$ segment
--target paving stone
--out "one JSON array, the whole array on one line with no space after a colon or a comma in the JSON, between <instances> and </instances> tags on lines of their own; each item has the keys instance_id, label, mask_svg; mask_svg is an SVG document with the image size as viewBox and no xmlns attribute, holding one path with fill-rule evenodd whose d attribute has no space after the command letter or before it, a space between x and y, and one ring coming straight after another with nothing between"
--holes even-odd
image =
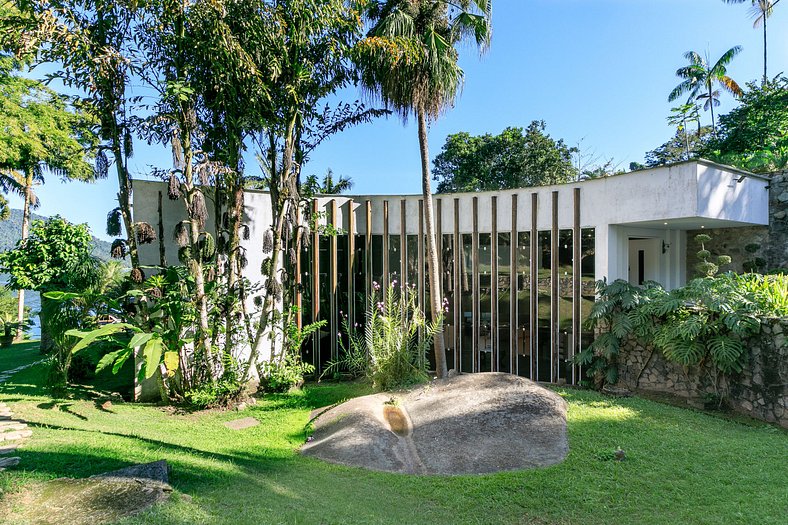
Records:
<instances>
[{"instance_id":1,"label":"paving stone","mask_svg":"<svg viewBox=\"0 0 788 525\"><path fill-rule=\"evenodd\" d=\"M0 446L0 455L6 455L15 452L19 446L18 442L12 444L4 445Z\"/></svg>"},{"instance_id":2,"label":"paving stone","mask_svg":"<svg viewBox=\"0 0 788 525\"><path fill-rule=\"evenodd\" d=\"M12 432L0 433L0 441L11 441L26 438L32 436L32 431L28 429L20 430Z\"/></svg>"},{"instance_id":3,"label":"paving stone","mask_svg":"<svg viewBox=\"0 0 788 525\"><path fill-rule=\"evenodd\" d=\"M28 427L26 424L11 420L11 421L0 422L0 433L12 431L22 430Z\"/></svg>"},{"instance_id":4,"label":"paving stone","mask_svg":"<svg viewBox=\"0 0 788 525\"><path fill-rule=\"evenodd\" d=\"M247 428L253 427L259 425L259 421L252 417L243 418L223 423L228 428L234 430L241 430Z\"/></svg>"},{"instance_id":5,"label":"paving stone","mask_svg":"<svg viewBox=\"0 0 788 525\"><path fill-rule=\"evenodd\" d=\"M0 467L5 468L12 467L18 465L20 461L20 457L7 457L9 458L4 458L0 459Z\"/></svg>"}]
</instances>

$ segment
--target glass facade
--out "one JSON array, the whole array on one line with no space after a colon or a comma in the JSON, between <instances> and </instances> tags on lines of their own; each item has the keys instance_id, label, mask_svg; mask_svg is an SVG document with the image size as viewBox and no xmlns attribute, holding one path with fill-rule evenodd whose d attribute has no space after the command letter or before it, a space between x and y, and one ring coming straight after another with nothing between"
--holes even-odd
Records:
<instances>
[{"instance_id":1,"label":"glass facade","mask_svg":"<svg viewBox=\"0 0 788 525\"><path fill-rule=\"evenodd\" d=\"M572 364L573 354L592 343L593 334L584 328L595 298L595 232L593 228L578 229L554 229L559 233L554 240L551 230L537 230L534 238L530 231L492 233L481 231L442 234L439 252L444 314L444 338L448 367L465 373L497 371L515 374L543 382L574 383L583 378L583 372ZM373 234L368 245L366 235L320 236L317 243L304 249L301 255L301 300L303 325L324 318L328 323L304 347L304 360L316 364L318 372L336 355L340 341L346 343L342 322L346 318L350 326L362 330L368 303L367 295L373 281L382 286L387 281L418 287L423 301L421 306L429 316L428 268L425 241L417 234L389 233L385 243L383 235ZM444 231L457 231L453 222L443 225ZM435 362L431 352L427 356L431 366ZM580 253L580 262L573 260Z\"/></svg>"}]
</instances>

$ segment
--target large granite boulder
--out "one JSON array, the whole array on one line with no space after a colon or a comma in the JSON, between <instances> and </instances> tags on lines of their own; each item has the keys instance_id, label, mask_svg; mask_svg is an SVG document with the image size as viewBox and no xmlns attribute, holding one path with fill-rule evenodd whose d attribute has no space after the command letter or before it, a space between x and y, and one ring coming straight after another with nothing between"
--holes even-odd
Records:
<instances>
[{"instance_id":1,"label":"large granite boulder","mask_svg":"<svg viewBox=\"0 0 788 525\"><path fill-rule=\"evenodd\" d=\"M389 472L420 474L477 474L548 466L563 461L568 451L566 424L567 404L561 397L531 381L514 375L499 373L482 373L465 375L433 382L402 392L375 394L354 399L325 411L313 421L314 431L312 439L302 447L302 453L331 462Z\"/></svg>"}]
</instances>

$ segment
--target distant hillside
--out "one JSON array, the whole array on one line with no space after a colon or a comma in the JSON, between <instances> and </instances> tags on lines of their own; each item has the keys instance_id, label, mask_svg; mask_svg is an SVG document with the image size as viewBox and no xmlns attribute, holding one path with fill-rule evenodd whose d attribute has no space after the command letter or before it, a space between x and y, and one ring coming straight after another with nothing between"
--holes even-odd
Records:
<instances>
[{"instance_id":1,"label":"distant hillside","mask_svg":"<svg viewBox=\"0 0 788 525\"><path fill-rule=\"evenodd\" d=\"M14 248L21 236L22 210L16 209L12 209L8 220L0 221L0 253ZM94 255L102 260L106 260L110 259L110 253L111 245L109 242L93 237L93 240L95 244ZM47 218L33 213L30 221L38 219L44 220Z\"/></svg>"}]
</instances>

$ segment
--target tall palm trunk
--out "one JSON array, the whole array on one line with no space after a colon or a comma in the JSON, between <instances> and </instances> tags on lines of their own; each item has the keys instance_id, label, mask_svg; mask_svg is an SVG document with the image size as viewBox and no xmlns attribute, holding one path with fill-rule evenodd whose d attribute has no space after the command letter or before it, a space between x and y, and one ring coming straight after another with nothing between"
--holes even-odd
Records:
<instances>
[{"instance_id":1,"label":"tall palm trunk","mask_svg":"<svg viewBox=\"0 0 788 525\"><path fill-rule=\"evenodd\" d=\"M763 55L764 65L763 81L764 85L768 80L767 71L767 18L768 10L765 10L763 14Z\"/></svg>"},{"instance_id":2,"label":"tall palm trunk","mask_svg":"<svg viewBox=\"0 0 788 525\"><path fill-rule=\"evenodd\" d=\"M716 132L716 126L714 112L713 86L709 81L708 92L708 96L709 108L711 113L712 127L712 133Z\"/></svg>"},{"instance_id":3,"label":"tall palm trunk","mask_svg":"<svg viewBox=\"0 0 788 525\"><path fill-rule=\"evenodd\" d=\"M418 108L418 133L421 157L422 177L422 186L424 205L424 213L425 233L427 244L427 256L430 293L431 313L433 322L437 322L442 316L442 296L440 282L440 277L438 273L438 260L434 222L432 195L430 184L430 174L426 115L424 109ZM436 374L439 378L447 377L447 366L444 348L443 331L436 334L433 341L435 354Z\"/></svg>"},{"instance_id":4,"label":"tall palm trunk","mask_svg":"<svg viewBox=\"0 0 788 525\"><path fill-rule=\"evenodd\" d=\"M33 184L33 168L28 168L25 173L24 199L23 206L23 213L21 229L21 236L22 242L29 237L30 210L32 198ZM24 320L25 314L24 310L25 290L18 290L17 307L18 320L20 327ZM21 328L17 330L16 339L20 341L23 335Z\"/></svg>"}]
</instances>

